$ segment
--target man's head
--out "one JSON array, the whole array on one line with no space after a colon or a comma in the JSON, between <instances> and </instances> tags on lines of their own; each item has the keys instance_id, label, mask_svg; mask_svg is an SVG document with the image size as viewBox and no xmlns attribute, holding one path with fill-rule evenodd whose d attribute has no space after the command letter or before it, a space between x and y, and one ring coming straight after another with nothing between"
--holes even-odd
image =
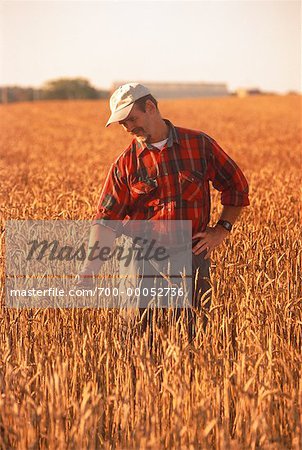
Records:
<instances>
[{"instance_id":1,"label":"man's head","mask_svg":"<svg viewBox=\"0 0 302 450\"><path fill-rule=\"evenodd\" d=\"M112 113L106 125L107 127L112 123L118 122L128 132L136 136L140 139L147 142L151 142L151 137L155 130L159 120L162 120L158 109L156 100L145 86L137 83L131 83L119 87L112 95L110 99L110 107Z\"/></svg>"}]
</instances>

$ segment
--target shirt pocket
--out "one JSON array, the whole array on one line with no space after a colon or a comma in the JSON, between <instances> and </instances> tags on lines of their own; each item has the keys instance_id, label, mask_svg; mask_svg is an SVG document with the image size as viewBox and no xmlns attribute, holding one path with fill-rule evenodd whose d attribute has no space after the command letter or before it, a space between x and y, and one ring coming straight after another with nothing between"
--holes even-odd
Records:
<instances>
[{"instance_id":1,"label":"shirt pocket","mask_svg":"<svg viewBox=\"0 0 302 450\"><path fill-rule=\"evenodd\" d=\"M179 172L179 179L181 190L181 196L182 200L189 201L193 201L201 198L203 194L203 173L194 171L188 171L187 170Z\"/></svg>"},{"instance_id":2,"label":"shirt pocket","mask_svg":"<svg viewBox=\"0 0 302 450\"><path fill-rule=\"evenodd\" d=\"M150 178L146 178L134 182L130 184L130 193L133 201L144 201L148 199L150 195L154 194L158 186L158 181L155 179Z\"/></svg>"}]
</instances>

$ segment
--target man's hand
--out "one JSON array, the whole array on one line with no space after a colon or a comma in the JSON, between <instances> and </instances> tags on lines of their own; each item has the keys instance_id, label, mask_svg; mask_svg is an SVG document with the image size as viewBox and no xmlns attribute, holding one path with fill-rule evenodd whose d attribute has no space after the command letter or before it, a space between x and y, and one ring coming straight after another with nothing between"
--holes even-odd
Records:
<instances>
[{"instance_id":1,"label":"man's hand","mask_svg":"<svg viewBox=\"0 0 302 450\"><path fill-rule=\"evenodd\" d=\"M75 286L76 288L81 289L91 289L95 287L97 283L97 275L99 274L100 268L100 263L97 261L92 262L88 261L86 261L83 265L80 271L76 277Z\"/></svg>"},{"instance_id":2,"label":"man's hand","mask_svg":"<svg viewBox=\"0 0 302 450\"><path fill-rule=\"evenodd\" d=\"M80 271L76 277L74 288L77 289L94 289L98 284L98 276L102 265L104 260L98 258L94 258L91 260L88 258L83 264ZM116 232L108 227L103 226L96 221L91 227L90 230L88 249L98 248L100 249L104 247L104 246L112 248L114 240L116 236Z\"/></svg>"},{"instance_id":3,"label":"man's hand","mask_svg":"<svg viewBox=\"0 0 302 450\"><path fill-rule=\"evenodd\" d=\"M216 227L207 227L205 231L196 233L192 238L193 239L198 240L192 249L192 250L195 255L199 255L201 253L206 250L207 252L204 259L208 259L211 253L214 248L219 246L230 233L223 227L219 225L214 226Z\"/></svg>"},{"instance_id":4,"label":"man's hand","mask_svg":"<svg viewBox=\"0 0 302 450\"><path fill-rule=\"evenodd\" d=\"M89 275L81 274L81 273L76 276L75 285L75 289L91 289L95 288L96 284L96 277L95 279L94 275Z\"/></svg>"}]
</instances>

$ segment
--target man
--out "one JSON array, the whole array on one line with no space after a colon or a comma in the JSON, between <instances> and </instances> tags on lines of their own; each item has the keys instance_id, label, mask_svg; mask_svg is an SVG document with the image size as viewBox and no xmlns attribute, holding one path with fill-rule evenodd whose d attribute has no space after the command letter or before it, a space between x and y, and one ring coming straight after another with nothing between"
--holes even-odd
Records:
<instances>
[{"instance_id":1,"label":"man","mask_svg":"<svg viewBox=\"0 0 302 450\"><path fill-rule=\"evenodd\" d=\"M202 309L201 298L210 288L209 278L210 258L211 252L223 242L230 232L243 207L249 205L248 190L248 183L241 170L213 139L203 132L177 127L161 116L157 102L146 87L137 83L130 83L119 87L112 95L110 101L111 115L106 126L117 123L123 127L133 138L132 142L111 166L100 197L96 218L100 224L94 227L92 242L96 239L111 246L116 236L116 230L107 220L143 220L147 221L166 220L192 220L192 261L194 290L193 295L193 307ZM209 180L221 194L221 202L223 206L220 219L214 227L209 227L210 215L210 203ZM100 269L88 263L82 274L96 273ZM211 298L209 292L205 299L205 307L209 310ZM191 314L190 325L195 321Z\"/></svg>"}]
</instances>

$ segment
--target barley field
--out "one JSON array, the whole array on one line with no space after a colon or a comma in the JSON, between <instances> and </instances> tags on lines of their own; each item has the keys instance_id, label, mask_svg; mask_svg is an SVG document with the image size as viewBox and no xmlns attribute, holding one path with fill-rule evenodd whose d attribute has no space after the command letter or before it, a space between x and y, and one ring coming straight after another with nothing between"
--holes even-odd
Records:
<instances>
[{"instance_id":1,"label":"barley field","mask_svg":"<svg viewBox=\"0 0 302 450\"><path fill-rule=\"evenodd\" d=\"M109 111L106 101L86 101L23 103L0 106L1 190L1 268L0 357L0 449L173 449L266 450L302 448L302 301L301 162L301 95L162 101L159 105L163 115L177 125L201 130L212 136L241 167L250 184L250 206L244 209L229 238L212 253L211 283L213 291L208 326L204 334L200 326L194 344L188 345L182 319L177 325L171 320L156 325L153 348L148 347L148 333L141 337L132 325L124 321L118 310L82 309L12 309L5 306L4 240L6 219L92 219L109 164L128 144L129 138L118 125L104 128ZM213 191L211 226L216 223L220 210L219 193Z\"/></svg>"}]
</instances>

